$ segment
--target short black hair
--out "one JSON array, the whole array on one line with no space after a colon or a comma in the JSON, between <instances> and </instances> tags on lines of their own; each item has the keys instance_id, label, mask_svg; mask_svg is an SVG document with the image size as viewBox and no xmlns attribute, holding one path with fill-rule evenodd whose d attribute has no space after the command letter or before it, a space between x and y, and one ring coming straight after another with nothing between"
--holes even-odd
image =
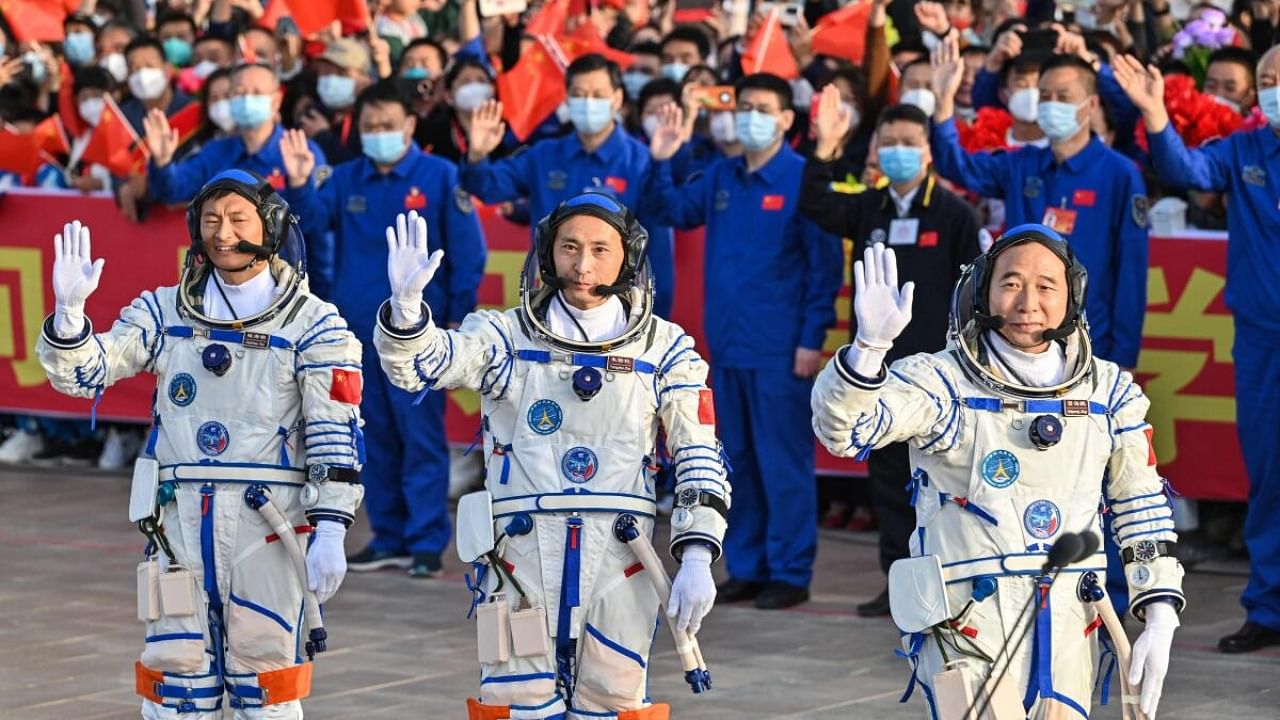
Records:
<instances>
[{"instance_id":1,"label":"short black hair","mask_svg":"<svg viewBox=\"0 0 1280 720\"><path fill-rule=\"evenodd\" d=\"M157 18L154 26L157 32L163 25L173 23L182 23L187 25L192 32L193 37L199 37L199 32L197 26L192 16L188 13L175 11L167 11Z\"/></svg>"},{"instance_id":2,"label":"short black hair","mask_svg":"<svg viewBox=\"0 0 1280 720\"><path fill-rule=\"evenodd\" d=\"M603 70L608 74L612 88L617 90L622 88L621 71L619 65L615 62L598 53L589 53L576 59L567 66L565 77L565 84L567 89L575 77L584 74Z\"/></svg>"},{"instance_id":3,"label":"short black hair","mask_svg":"<svg viewBox=\"0 0 1280 720\"><path fill-rule=\"evenodd\" d=\"M674 97L678 103L681 96L681 88L680 84L668 78L656 78L646 83L641 90L636 103L636 108L643 109L648 100L655 96L666 95L670 95Z\"/></svg>"},{"instance_id":4,"label":"short black hair","mask_svg":"<svg viewBox=\"0 0 1280 720\"><path fill-rule=\"evenodd\" d=\"M140 29L131 23L123 19L112 19L101 26L95 35L98 36L110 30L122 30L128 34L131 39L139 37L141 33ZM104 6L100 1L96 6L100 8Z\"/></svg>"},{"instance_id":5,"label":"short black hair","mask_svg":"<svg viewBox=\"0 0 1280 720\"><path fill-rule=\"evenodd\" d=\"M877 128L893 122L910 122L921 126L924 130L927 138L930 128L930 118L919 108L913 105L900 103L886 107L881 113L877 121Z\"/></svg>"},{"instance_id":6,"label":"short black hair","mask_svg":"<svg viewBox=\"0 0 1280 720\"><path fill-rule=\"evenodd\" d=\"M463 69L470 68L476 68L482 70L490 80L491 82L495 80L494 73L491 67L473 57L457 57L448 66L444 75L445 88L452 90L454 84Z\"/></svg>"},{"instance_id":7,"label":"short black hair","mask_svg":"<svg viewBox=\"0 0 1280 720\"><path fill-rule=\"evenodd\" d=\"M1007 59L1001 66L998 76L998 87L1003 88L1007 85L1010 75L1023 75L1043 72L1044 56L1035 54L1023 54L1013 58Z\"/></svg>"},{"instance_id":8,"label":"short black hair","mask_svg":"<svg viewBox=\"0 0 1280 720\"><path fill-rule=\"evenodd\" d=\"M233 42L222 35L207 34L197 36L193 43L193 48L207 42L216 42L221 44L227 48L234 58L235 52L235 46Z\"/></svg>"},{"instance_id":9,"label":"short black hair","mask_svg":"<svg viewBox=\"0 0 1280 720\"><path fill-rule=\"evenodd\" d=\"M900 76L904 76L909 69L919 66L931 67L931 62L930 58L926 56L909 62L901 68Z\"/></svg>"},{"instance_id":10,"label":"short black hair","mask_svg":"<svg viewBox=\"0 0 1280 720\"><path fill-rule=\"evenodd\" d=\"M392 78L379 81L367 88L357 97L354 116L358 119L362 110L366 105L375 104L398 104L405 112L407 116L411 111L411 105L401 88L401 84L397 82Z\"/></svg>"},{"instance_id":11,"label":"short black hair","mask_svg":"<svg viewBox=\"0 0 1280 720\"><path fill-rule=\"evenodd\" d=\"M1240 47L1227 46L1214 51L1209 55L1206 65L1206 69L1215 63L1226 63L1237 64L1245 69L1250 87L1254 86L1257 60L1255 55L1250 51Z\"/></svg>"},{"instance_id":12,"label":"short black hair","mask_svg":"<svg viewBox=\"0 0 1280 720\"><path fill-rule=\"evenodd\" d=\"M64 19L63 24L64 31L68 25L75 24L86 25L96 39L99 30L96 24L90 16L79 12L70 14Z\"/></svg>"},{"instance_id":13,"label":"short black hair","mask_svg":"<svg viewBox=\"0 0 1280 720\"><path fill-rule=\"evenodd\" d=\"M975 54L980 54L987 55L992 49L983 45L973 44L975 45L969 45L962 49L960 53L962 57Z\"/></svg>"},{"instance_id":14,"label":"short black hair","mask_svg":"<svg viewBox=\"0 0 1280 720\"><path fill-rule=\"evenodd\" d=\"M124 53L126 58L135 51L146 48L154 49L159 55L163 62L168 62L164 50L163 46L155 36L147 34L138 36L132 39L125 48Z\"/></svg>"},{"instance_id":15,"label":"short black hair","mask_svg":"<svg viewBox=\"0 0 1280 720\"><path fill-rule=\"evenodd\" d=\"M644 41L635 44L628 49L628 52L633 55L639 54L655 56L660 56L661 52L661 46L658 42L652 41Z\"/></svg>"},{"instance_id":16,"label":"short black hair","mask_svg":"<svg viewBox=\"0 0 1280 720\"><path fill-rule=\"evenodd\" d=\"M690 42L696 45L700 57L704 59L709 57L712 49L711 41L706 33L694 26L685 25L676 27L660 41L660 50L665 48L670 41L681 41Z\"/></svg>"},{"instance_id":17,"label":"short black hair","mask_svg":"<svg viewBox=\"0 0 1280 720\"><path fill-rule=\"evenodd\" d=\"M740 101L745 90L762 90L772 92L778 97L780 107L783 111L793 109L793 96L790 84L779 76L768 73L756 73L745 76L737 81L735 85L735 94Z\"/></svg>"},{"instance_id":18,"label":"short black hair","mask_svg":"<svg viewBox=\"0 0 1280 720\"><path fill-rule=\"evenodd\" d=\"M115 90L116 84L114 79L106 69L97 65L88 65L80 68L75 71L73 82L73 89L76 94L85 89L99 89L109 93Z\"/></svg>"},{"instance_id":19,"label":"short black hair","mask_svg":"<svg viewBox=\"0 0 1280 720\"><path fill-rule=\"evenodd\" d=\"M822 90L827 85L838 79L842 79L851 87L855 100L855 105L860 113L865 112L868 105L866 94L866 83L865 76L860 68L849 65L844 65L828 72L815 91Z\"/></svg>"},{"instance_id":20,"label":"short black hair","mask_svg":"<svg viewBox=\"0 0 1280 720\"><path fill-rule=\"evenodd\" d=\"M445 67L448 63L449 59L449 54L439 42L430 38L423 37L414 40L404 46L400 54L400 62L402 63L405 54L412 49L420 47L429 47L435 50L440 61L441 67ZM399 68L399 62L396 67Z\"/></svg>"},{"instance_id":21,"label":"short black hair","mask_svg":"<svg viewBox=\"0 0 1280 720\"><path fill-rule=\"evenodd\" d=\"M1096 70L1087 62L1078 56L1071 54L1054 54L1040 67L1041 78L1053 70L1064 68L1074 68L1080 70L1084 78L1086 92L1090 95L1097 95L1098 77Z\"/></svg>"}]
</instances>

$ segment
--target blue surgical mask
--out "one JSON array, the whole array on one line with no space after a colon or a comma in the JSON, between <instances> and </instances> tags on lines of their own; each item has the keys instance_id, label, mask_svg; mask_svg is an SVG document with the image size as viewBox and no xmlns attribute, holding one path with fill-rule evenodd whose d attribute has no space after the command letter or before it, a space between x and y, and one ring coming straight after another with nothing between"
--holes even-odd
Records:
<instances>
[{"instance_id":1,"label":"blue surgical mask","mask_svg":"<svg viewBox=\"0 0 1280 720\"><path fill-rule=\"evenodd\" d=\"M265 95L240 95L231 98L231 118L237 128L244 129L259 127L272 119L272 97Z\"/></svg>"},{"instance_id":2,"label":"blue surgical mask","mask_svg":"<svg viewBox=\"0 0 1280 720\"><path fill-rule=\"evenodd\" d=\"M429 78L430 74L427 68L419 67L411 67L403 70L400 76L401 78L411 80L423 80Z\"/></svg>"},{"instance_id":3,"label":"blue surgical mask","mask_svg":"<svg viewBox=\"0 0 1280 720\"><path fill-rule=\"evenodd\" d=\"M317 81L317 92L323 104L329 109L341 109L351 106L355 100L355 79L342 75L331 74L322 76Z\"/></svg>"},{"instance_id":4,"label":"blue surgical mask","mask_svg":"<svg viewBox=\"0 0 1280 720\"><path fill-rule=\"evenodd\" d=\"M1262 112L1267 119L1269 124L1273 128L1280 128L1280 85L1262 89L1258 92L1258 100L1259 106Z\"/></svg>"},{"instance_id":5,"label":"blue surgical mask","mask_svg":"<svg viewBox=\"0 0 1280 720\"><path fill-rule=\"evenodd\" d=\"M1043 101L1038 104L1037 115L1037 121L1039 126L1051 142L1060 142L1074 137L1081 127L1081 123L1077 118L1077 112L1086 104L1075 105L1068 103L1056 101Z\"/></svg>"},{"instance_id":6,"label":"blue surgical mask","mask_svg":"<svg viewBox=\"0 0 1280 720\"><path fill-rule=\"evenodd\" d=\"M362 149L365 155L378 164L389 165L395 163L404 155L407 148L407 143L402 132L398 131L386 131L388 132L364 133L361 136Z\"/></svg>"},{"instance_id":7,"label":"blue surgical mask","mask_svg":"<svg viewBox=\"0 0 1280 720\"><path fill-rule=\"evenodd\" d=\"M69 63L76 66L84 65L91 61L95 55L94 40L94 34L87 32L73 32L66 35L63 45L64 53Z\"/></svg>"},{"instance_id":8,"label":"blue surgical mask","mask_svg":"<svg viewBox=\"0 0 1280 720\"><path fill-rule=\"evenodd\" d=\"M745 150L752 152L757 152L765 149L775 141L777 132L777 120L775 116L752 110L748 112L735 112L735 133Z\"/></svg>"},{"instance_id":9,"label":"blue surgical mask","mask_svg":"<svg viewBox=\"0 0 1280 720\"><path fill-rule=\"evenodd\" d=\"M610 98L569 98L568 103L570 121L578 132L590 135L598 133L605 129L614 116Z\"/></svg>"},{"instance_id":10,"label":"blue surgical mask","mask_svg":"<svg viewBox=\"0 0 1280 720\"><path fill-rule=\"evenodd\" d=\"M192 48L191 44L181 38L171 37L164 40L162 44L166 60L171 64L177 67L185 67L189 64L192 57Z\"/></svg>"},{"instance_id":11,"label":"blue surgical mask","mask_svg":"<svg viewBox=\"0 0 1280 720\"><path fill-rule=\"evenodd\" d=\"M647 83L653 79L650 75L639 72L629 71L622 74L622 80L627 97L633 100L638 99L642 90Z\"/></svg>"},{"instance_id":12,"label":"blue surgical mask","mask_svg":"<svg viewBox=\"0 0 1280 720\"><path fill-rule=\"evenodd\" d=\"M661 72L662 76L670 79L676 82L681 82L691 67L683 63L675 62L665 64L661 66Z\"/></svg>"},{"instance_id":13,"label":"blue surgical mask","mask_svg":"<svg viewBox=\"0 0 1280 720\"><path fill-rule=\"evenodd\" d=\"M921 172L923 152L922 148L910 146L888 146L879 148L878 152L880 170L894 183L902 183L910 181L918 177Z\"/></svg>"}]
</instances>

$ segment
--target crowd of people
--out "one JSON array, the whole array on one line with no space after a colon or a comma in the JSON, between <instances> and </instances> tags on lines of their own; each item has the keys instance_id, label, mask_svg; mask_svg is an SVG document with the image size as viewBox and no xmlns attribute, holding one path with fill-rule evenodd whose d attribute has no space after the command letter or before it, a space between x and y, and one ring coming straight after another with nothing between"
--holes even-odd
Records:
<instances>
[{"instance_id":1,"label":"crowd of people","mask_svg":"<svg viewBox=\"0 0 1280 720\"><path fill-rule=\"evenodd\" d=\"M0 114L12 134L29 133L55 113L70 135L68 150L29 173L5 172L0 185L111 193L126 219L143 223L154 204L183 206L217 173L238 168L260 175L289 202L306 240L311 291L335 304L364 348L365 501L375 538L349 559L352 570L403 567L416 576L438 576L450 532L443 394L412 395L386 379L373 352L377 308L388 296L384 231L399 213L417 210L446 260L424 296L438 324L455 328L474 308L487 257L479 205L532 230L566 198L597 188L631 208L648 233L647 261L656 289L655 314L666 318L676 298L675 230L705 227L706 340L719 427L735 495L723 548L730 580L719 588L718 602L752 601L763 610L806 602L820 526L878 527L882 568L905 556L917 515L904 488L913 480L905 442L869 452L870 483L816 481L809 395L836 312L846 237L856 258L870 245L890 245L915 289L913 321L888 352L888 361L945 347L952 290L962 272L1006 227L1041 222L1066 238L1089 275L1086 312L1093 353L1132 371L1140 358L1152 216L1171 228L1226 229L1230 236L1226 299L1235 316L1240 439L1251 481L1249 516L1237 538L1256 560L1244 600L1249 622L1221 645L1232 653L1280 643L1280 546L1267 521L1280 512L1276 401L1280 369L1268 361L1280 338L1280 283L1267 239L1279 235L1280 52L1273 48L1280 9L1273 0L1236 0L1231 6L1166 0L1105 0L1076 4L1038 0L870 0L756 7L744 0L691 9L675 2L548 0L506 15L484 16L480 0L377 0L362 25L340 20L305 35L276 0L86 0L62 22L62 41L25 40L15 17L1 21ZM142 429L116 425L96 433L79 421L11 416L0 462L90 462L120 468L142 447ZM146 161L126 173L83 157L106 112L128 121ZM550 90L528 71L534 57L552 57L561 66ZM1179 501L1173 518L1189 540L1199 525L1195 503ZM888 614L888 590L858 608L866 615ZM191 127L174 122L193 104Z\"/></svg>"}]
</instances>

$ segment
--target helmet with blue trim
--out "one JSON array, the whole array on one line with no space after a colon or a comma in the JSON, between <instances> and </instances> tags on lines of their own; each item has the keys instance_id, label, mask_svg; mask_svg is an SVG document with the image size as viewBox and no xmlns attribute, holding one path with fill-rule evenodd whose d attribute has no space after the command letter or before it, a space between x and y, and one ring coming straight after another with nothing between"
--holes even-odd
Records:
<instances>
[{"instance_id":1,"label":"helmet with blue trim","mask_svg":"<svg viewBox=\"0 0 1280 720\"><path fill-rule=\"evenodd\" d=\"M966 370L979 375L984 382L998 390L1022 396L1052 395L1074 385L1084 378L1092 368L1092 351L1085 309L1087 282L1087 271L1065 239L1053 229L1041 224L1029 223L1010 228L984 253L963 269L952 296L949 324L949 339L962 358ZM1071 365L1062 384L1047 388L1024 386L998 375L992 375L982 336L987 331L999 331L1005 324L1005 318L990 312L989 294L997 258L1009 249L1027 243L1037 243L1048 249L1062 261L1065 267L1068 289L1068 303L1064 320L1056 327L1043 332L1045 341L1060 343L1066 347Z\"/></svg>"},{"instance_id":2,"label":"helmet with blue trim","mask_svg":"<svg viewBox=\"0 0 1280 720\"><path fill-rule=\"evenodd\" d=\"M647 327L653 304L653 283L646 257L649 234L630 210L612 194L595 190L582 193L563 201L549 214L538 222L534 235L534 245L527 256L521 280L521 295L524 315L537 334L550 343L577 352L603 352L634 340ZM545 321L546 306L553 295L564 287L565 283L557 274L554 258L555 241L560 227L571 218L581 215L594 217L606 223L620 234L625 255L618 277L612 284L596 286L592 291L599 296L618 295L628 310L630 321L624 334L605 343L589 343L554 335Z\"/></svg>"}]
</instances>

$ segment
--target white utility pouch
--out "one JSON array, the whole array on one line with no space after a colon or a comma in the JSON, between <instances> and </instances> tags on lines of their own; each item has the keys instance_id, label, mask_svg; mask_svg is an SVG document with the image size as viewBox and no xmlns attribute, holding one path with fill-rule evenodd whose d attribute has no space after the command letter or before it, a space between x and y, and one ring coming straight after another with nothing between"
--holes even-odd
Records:
<instances>
[{"instance_id":1,"label":"white utility pouch","mask_svg":"<svg viewBox=\"0 0 1280 720\"><path fill-rule=\"evenodd\" d=\"M480 663L503 663L510 659L509 607L504 593L498 593L491 596L490 602L479 605L476 610L478 659Z\"/></svg>"},{"instance_id":2,"label":"white utility pouch","mask_svg":"<svg viewBox=\"0 0 1280 720\"><path fill-rule=\"evenodd\" d=\"M194 580L191 572L181 567L171 566L170 570L159 575L159 592L161 612L166 617L187 617L195 614Z\"/></svg>"},{"instance_id":3,"label":"white utility pouch","mask_svg":"<svg viewBox=\"0 0 1280 720\"><path fill-rule=\"evenodd\" d=\"M1025 712L1015 691L1014 682L1007 674L997 680L988 678L981 686L980 693L974 697L983 678L978 666L966 660L957 660L947 664L947 669L932 676L938 720L1024 720ZM986 706L980 718L975 718L973 713Z\"/></svg>"},{"instance_id":4,"label":"white utility pouch","mask_svg":"<svg viewBox=\"0 0 1280 720\"><path fill-rule=\"evenodd\" d=\"M511 611L510 624L513 653L515 657L535 657L547 655L550 651L550 639L547 629L545 607L530 607Z\"/></svg>"},{"instance_id":5,"label":"white utility pouch","mask_svg":"<svg viewBox=\"0 0 1280 720\"><path fill-rule=\"evenodd\" d=\"M900 630L907 633L921 632L950 619L951 615L940 558L933 554L897 560L892 564L888 574L889 594L892 618Z\"/></svg>"},{"instance_id":6,"label":"white utility pouch","mask_svg":"<svg viewBox=\"0 0 1280 720\"><path fill-rule=\"evenodd\" d=\"M475 562L495 547L494 522L492 506L492 495L487 491L478 491L463 496L458 500L456 526L456 546L460 560L466 563Z\"/></svg>"},{"instance_id":7,"label":"white utility pouch","mask_svg":"<svg viewBox=\"0 0 1280 720\"><path fill-rule=\"evenodd\" d=\"M140 457L135 461L130 497L129 510L129 520L135 523L152 516L156 510L156 500L159 482L159 468L158 463L154 458Z\"/></svg>"},{"instance_id":8,"label":"white utility pouch","mask_svg":"<svg viewBox=\"0 0 1280 720\"><path fill-rule=\"evenodd\" d=\"M158 620L161 616L159 594L159 563L154 557L137 564L137 611L138 619L143 622Z\"/></svg>"}]
</instances>

